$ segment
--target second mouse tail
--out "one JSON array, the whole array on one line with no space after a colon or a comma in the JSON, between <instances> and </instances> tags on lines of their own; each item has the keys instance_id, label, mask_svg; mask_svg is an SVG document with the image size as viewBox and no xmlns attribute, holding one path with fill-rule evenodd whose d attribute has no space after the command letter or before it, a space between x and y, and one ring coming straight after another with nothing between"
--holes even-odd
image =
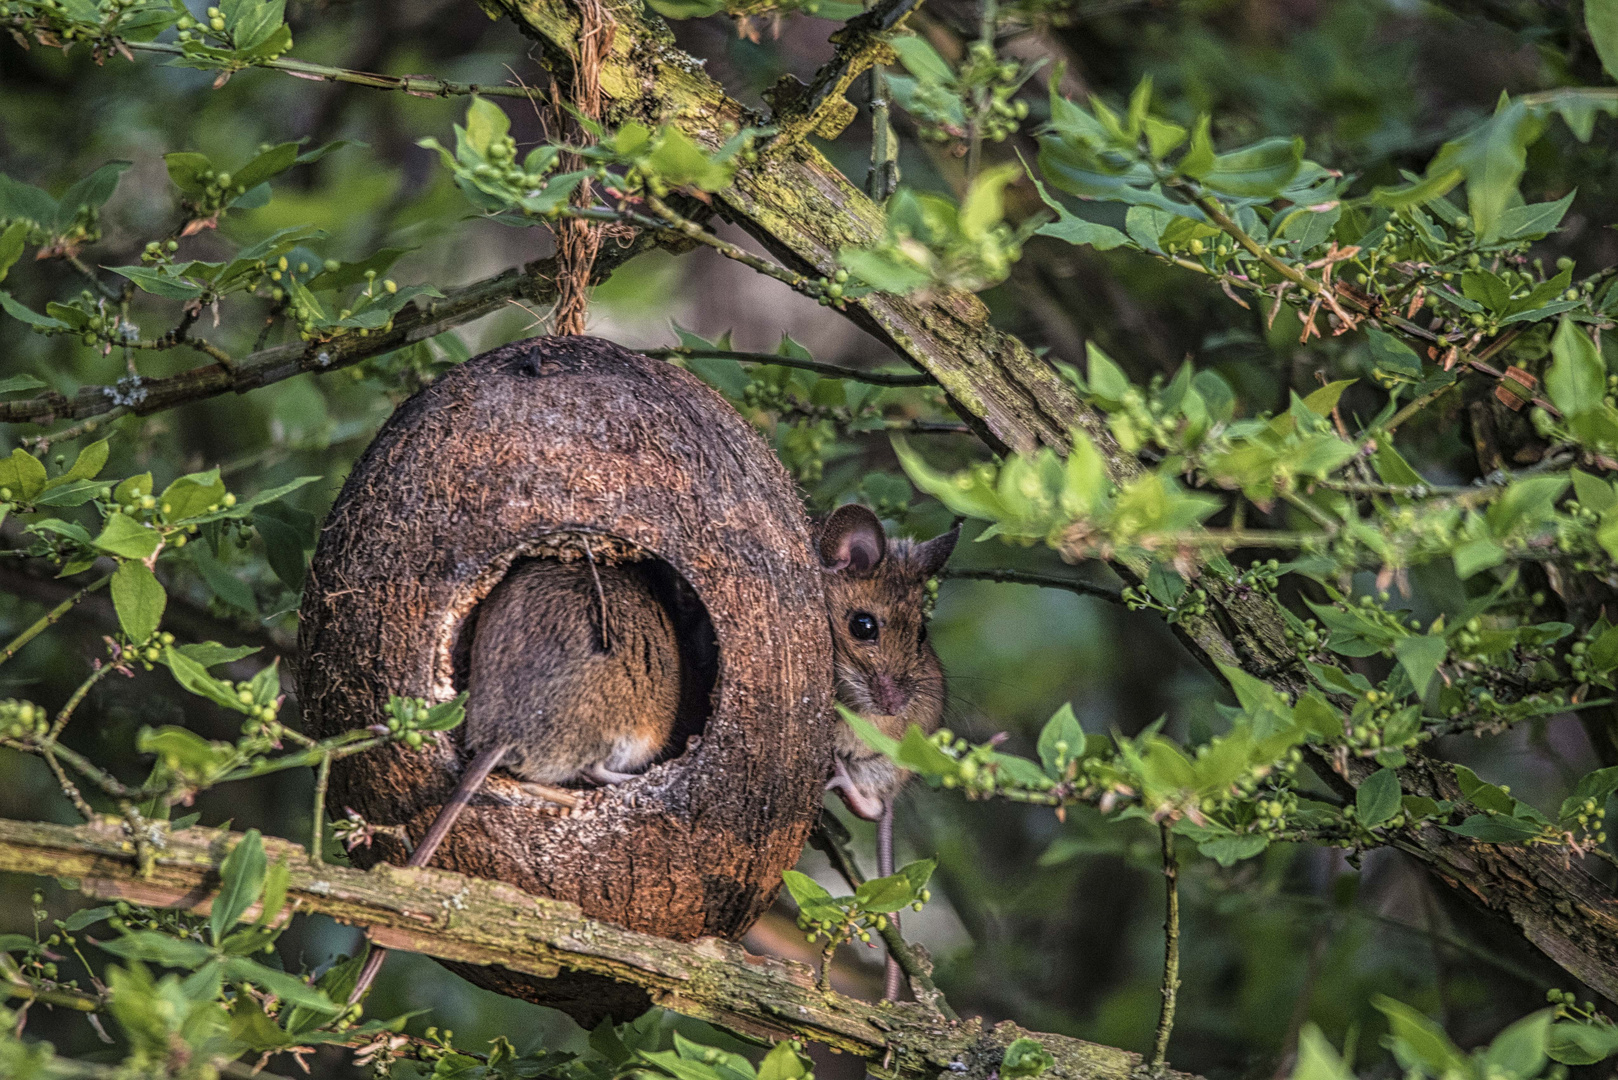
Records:
<instances>
[{"instance_id":1,"label":"second mouse tail","mask_svg":"<svg viewBox=\"0 0 1618 1080\"><path fill-rule=\"evenodd\" d=\"M511 748L510 744L503 744L480 752L465 772L451 797L443 806L421 842L410 855L406 867L421 867L426 865L452 829L457 819L486 780ZM362 1000L378 973L388 953L386 948L374 946L346 1003L352 1005Z\"/></svg>"},{"instance_id":2,"label":"second mouse tail","mask_svg":"<svg viewBox=\"0 0 1618 1080\"><path fill-rule=\"evenodd\" d=\"M456 821L490 774L499 764L511 748L511 744L501 744L480 752L463 775L454 793L442 808L422 841L412 853L406 864L410 867L421 867L426 865L452 829Z\"/></svg>"},{"instance_id":3,"label":"second mouse tail","mask_svg":"<svg viewBox=\"0 0 1618 1080\"><path fill-rule=\"evenodd\" d=\"M888 877L894 873L893 829L894 825L894 799L885 800L885 805L877 824L877 849L878 877ZM903 971L891 953L886 958L884 1000L897 1000L903 983ZM897 912L889 915L896 933L900 928L899 916Z\"/></svg>"}]
</instances>

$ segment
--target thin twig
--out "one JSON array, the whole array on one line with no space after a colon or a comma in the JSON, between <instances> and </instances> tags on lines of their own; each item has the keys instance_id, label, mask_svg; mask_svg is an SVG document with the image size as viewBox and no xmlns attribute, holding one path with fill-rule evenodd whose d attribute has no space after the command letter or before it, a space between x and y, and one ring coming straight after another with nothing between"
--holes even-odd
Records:
<instances>
[{"instance_id":1,"label":"thin twig","mask_svg":"<svg viewBox=\"0 0 1618 1080\"><path fill-rule=\"evenodd\" d=\"M1166 1066L1168 1046L1173 1026L1179 987L1180 929L1178 885L1179 866L1174 847L1172 822L1165 820L1159 823L1163 869L1166 886L1165 955L1161 989L1162 1003L1152 1054L1147 1067L1154 1073L1161 1073Z\"/></svg>"},{"instance_id":2,"label":"thin twig","mask_svg":"<svg viewBox=\"0 0 1618 1080\"><path fill-rule=\"evenodd\" d=\"M720 238L672 209L655 195L645 191L642 195L648 207L662 220L647 219L643 215L614 211L608 211L616 218L673 231L712 248L722 255L783 283L804 295L819 299L824 295L823 288L817 280L787 269ZM593 217L598 215L579 213L570 216Z\"/></svg>"},{"instance_id":3,"label":"thin twig","mask_svg":"<svg viewBox=\"0 0 1618 1080\"><path fill-rule=\"evenodd\" d=\"M323 863L324 830L325 826L325 806L330 774L332 756L328 753L322 755L317 769L314 795L313 814L309 847L309 856L312 863L319 864Z\"/></svg>"},{"instance_id":4,"label":"thin twig","mask_svg":"<svg viewBox=\"0 0 1618 1080\"><path fill-rule=\"evenodd\" d=\"M64 794L72 803L86 822L93 820L95 816L94 810L84 798L80 790L68 777L53 752L46 750L42 754Z\"/></svg>"},{"instance_id":5,"label":"thin twig","mask_svg":"<svg viewBox=\"0 0 1618 1080\"><path fill-rule=\"evenodd\" d=\"M518 97L533 100L547 100L547 95L526 86L493 85L455 82L419 75L397 76L361 72L282 57L255 61L252 66L282 71L297 77L317 81L340 82L382 90L398 91L420 97L444 97L469 95ZM164 42L140 42L126 41L131 50L183 56L182 46Z\"/></svg>"},{"instance_id":6,"label":"thin twig","mask_svg":"<svg viewBox=\"0 0 1618 1080\"><path fill-rule=\"evenodd\" d=\"M58 739L70 720L73 713L94 685L114 668L114 664L97 662L97 665L89 676L82 682L59 712L47 736L53 741Z\"/></svg>"},{"instance_id":7,"label":"thin twig","mask_svg":"<svg viewBox=\"0 0 1618 1080\"><path fill-rule=\"evenodd\" d=\"M948 569L941 575L948 579L981 580L1002 583L1022 584L1065 590L1081 595L1096 597L1118 605L1124 603L1120 590L1073 579L1045 575L1037 573L1010 569Z\"/></svg>"},{"instance_id":8,"label":"thin twig","mask_svg":"<svg viewBox=\"0 0 1618 1080\"><path fill-rule=\"evenodd\" d=\"M845 379L888 387L912 387L934 385L935 381L930 375L919 373L894 373L872 372L811 360L775 354L729 350L674 347L642 350L642 354L655 359L698 358L727 359L747 363L767 364L809 371L828 377Z\"/></svg>"},{"instance_id":9,"label":"thin twig","mask_svg":"<svg viewBox=\"0 0 1618 1080\"><path fill-rule=\"evenodd\" d=\"M1461 382L1457 380L1423 394L1402 408L1383 426L1382 430L1390 433L1407 420L1435 402L1451 390L1459 386Z\"/></svg>"},{"instance_id":10,"label":"thin twig","mask_svg":"<svg viewBox=\"0 0 1618 1080\"><path fill-rule=\"evenodd\" d=\"M104 586L110 581L112 574L107 574L81 589L64 600L27 628L0 651L0 664L5 663L36 636L57 622L85 597Z\"/></svg>"}]
</instances>

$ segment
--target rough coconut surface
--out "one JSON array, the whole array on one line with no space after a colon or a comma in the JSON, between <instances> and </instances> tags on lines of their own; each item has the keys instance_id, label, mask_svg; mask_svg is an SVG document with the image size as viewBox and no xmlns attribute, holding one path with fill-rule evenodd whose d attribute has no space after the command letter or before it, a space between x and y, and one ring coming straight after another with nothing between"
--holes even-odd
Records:
<instances>
[{"instance_id":1,"label":"rough coconut surface","mask_svg":"<svg viewBox=\"0 0 1618 1080\"><path fill-rule=\"evenodd\" d=\"M774 454L725 400L689 373L591 337L551 337L514 343L469 360L402 405L358 462L331 511L311 566L301 616L301 706L307 729L321 736L378 722L392 693L443 702L464 688L465 655L478 604L518 557L623 559L656 559L668 564L705 608L719 652L710 700L692 702L665 760L624 785L584 791L571 811L530 795L498 772L463 816L433 864L578 904L590 916L671 938L739 937L767 908L808 835L830 765L831 648L820 576L800 502ZM335 763L328 806L352 807L371 823L403 825L418 840L455 787L465 759L458 730L417 752L391 746ZM405 861L404 846L380 833L374 849L355 851L356 860ZM478 981L529 997L507 974L488 970Z\"/></svg>"}]
</instances>

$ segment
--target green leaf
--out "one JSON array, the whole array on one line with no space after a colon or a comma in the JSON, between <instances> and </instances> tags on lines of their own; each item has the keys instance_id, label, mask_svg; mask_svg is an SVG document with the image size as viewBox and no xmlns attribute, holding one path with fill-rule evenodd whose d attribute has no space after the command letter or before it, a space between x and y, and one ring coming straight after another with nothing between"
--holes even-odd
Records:
<instances>
[{"instance_id":1,"label":"green leaf","mask_svg":"<svg viewBox=\"0 0 1618 1080\"><path fill-rule=\"evenodd\" d=\"M45 330L58 331L67 331L75 328L69 323L47 315L40 315L14 299L9 293L0 289L0 307L13 317L28 324Z\"/></svg>"},{"instance_id":2,"label":"green leaf","mask_svg":"<svg viewBox=\"0 0 1618 1080\"><path fill-rule=\"evenodd\" d=\"M1618 1052L1618 1027L1600 1026L1573 1021L1566 1021L1552 1024L1547 1037L1547 1055L1556 1061L1570 1065L1594 1064Z\"/></svg>"},{"instance_id":3,"label":"green leaf","mask_svg":"<svg viewBox=\"0 0 1618 1080\"><path fill-rule=\"evenodd\" d=\"M1585 0L1584 7L1586 27L1601 63L1609 77L1618 80L1618 0Z\"/></svg>"},{"instance_id":4,"label":"green leaf","mask_svg":"<svg viewBox=\"0 0 1618 1080\"><path fill-rule=\"evenodd\" d=\"M175 651L186 658L206 668L220 664L234 662L261 651L261 647L227 647L215 642L202 642L176 646Z\"/></svg>"},{"instance_id":5,"label":"green leaf","mask_svg":"<svg viewBox=\"0 0 1618 1080\"><path fill-rule=\"evenodd\" d=\"M1452 554L1452 558L1457 576L1464 581L1481 571L1501 564L1507 558L1504 549L1492 539L1482 538L1459 545Z\"/></svg>"},{"instance_id":6,"label":"green leaf","mask_svg":"<svg viewBox=\"0 0 1618 1080\"><path fill-rule=\"evenodd\" d=\"M301 591L307 567L306 562L304 541L297 529L277 518L261 514L254 520L265 546L267 561L278 578L293 592Z\"/></svg>"},{"instance_id":7,"label":"green leaf","mask_svg":"<svg viewBox=\"0 0 1618 1080\"><path fill-rule=\"evenodd\" d=\"M49 384L33 376L24 374L6 377L0 380L0 394L5 394L44 388Z\"/></svg>"},{"instance_id":8,"label":"green leaf","mask_svg":"<svg viewBox=\"0 0 1618 1080\"><path fill-rule=\"evenodd\" d=\"M1346 1065L1315 1024L1311 1022L1305 1024L1299 1035L1297 1061L1290 1080L1354 1080L1354 1073Z\"/></svg>"},{"instance_id":9,"label":"green leaf","mask_svg":"<svg viewBox=\"0 0 1618 1080\"><path fill-rule=\"evenodd\" d=\"M1553 362L1545 375L1545 387L1551 402L1568 417L1602 409L1606 386L1606 367L1592 340L1570 319L1564 318L1553 337L1551 346Z\"/></svg>"},{"instance_id":10,"label":"green leaf","mask_svg":"<svg viewBox=\"0 0 1618 1080\"><path fill-rule=\"evenodd\" d=\"M1269 844L1269 838L1261 834L1245 834L1217 838L1197 844L1199 853L1214 860L1222 867L1229 868L1238 862L1255 856L1266 850Z\"/></svg>"},{"instance_id":11,"label":"green leaf","mask_svg":"<svg viewBox=\"0 0 1618 1080\"><path fill-rule=\"evenodd\" d=\"M757 1066L757 1080L802 1080L812 1068L812 1064L794 1050L790 1041L785 1039L775 1044Z\"/></svg>"},{"instance_id":12,"label":"green leaf","mask_svg":"<svg viewBox=\"0 0 1618 1080\"><path fill-rule=\"evenodd\" d=\"M1031 170L1028 175L1042 201L1057 214L1057 221L1048 222L1035 231L1037 235L1049 236L1076 245L1089 245L1098 250L1110 250L1130 243L1129 237L1113 227L1089 221L1074 214L1050 194L1042 181Z\"/></svg>"},{"instance_id":13,"label":"green leaf","mask_svg":"<svg viewBox=\"0 0 1618 1080\"><path fill-rule=\"evenodd\" d=\"M232 42L238 50L250 49L266 40L284 21L285 0L221 0L220 6L226 22L226 31L230 34Z\"/></svg>"},{"instance_id":14,"label":"green leaf","mask_svg":"<svg viewBox=\"0 0 1618 1080\"><path fill-rule=\"evenodd\" d=\"M815 917L814 913L835 907L835 902L831 894L811 878L795 870L787 870L782 873L783 882L794 901L805 915Z\"/></svg>"},{"instance_id":15,"label":"green leaf","mask_svg":"<svg viewBox=\"0 0 1618 1080\"><path fill-rule=\"evenodd\" d=\"M1215 166L1216 154L1211 137L1211 117L1207 114L1202 114L1198 118L1192 130L1191 139L1187 152L1176 165L1177 171L1184 175L1197 179L1205 177Z\"/></svg>"},{"instance_id":16,"label":"green leaf","mask_svg":"<svg viewBox=\"0 0 1618 1080\"><path fill-rule=\"evenodd\" d=\"M1266 140L1245 148L1218 156L1214 160L1212 166L1200 179L1206 187L1221 194L1242 198L1273 198L1279 196L1297 174L1302 164L1303 139L1278 137Z\"/></svg>"},{"instance_id":17,"label":"green leaf","mask_svg":"<svg viewBox=\"0 0 1618 1080\"><path fill-rule=\"evenodd\" d=\"M125 959L156 963L176 968L193 969L207 962L212 954L206 946L198 942L178 939L163 933L147 930L138 930L110 940L98 942L101 948Z\"/></svg>"},{"instance_id":18,"label":"green leaf","mask_svg":"<svg viewBox=\"0 0 1618 1080\"><path fill-rule=\"evenodd\" d=\"M1310 393L1303 401L1304 406L1317 416L1328 417L1336 407L1344 391L1358 380L1350 379L1334 381Z\"/></svg>"},{"instance_id":19,"label":"green leaf","mask_svg":"<svg viewBox=\"0 0 1618 1080\"><path fill-rule=\"evenodd\" d=\"M1356 815L1361 824L1368 828L1373 828L1386 822L1398 813L1401 805L1401 791L1397 774L1393 769L1383 768L1365 779L1356 791Z\"/></svg>"},{"instance_id":20,"label":"green leaf","mask_svg":"<svg viewBox=\"0 0 1618 1080\"><path fill-rule=\"evenodd\" d=\"M208 287L177 278L173 271L151 267L126 266L106 268L112 272L127 278L143 291L163 298L182 301L196 299L208 292Z\"/></svg>"},{"instance_id":21,"label":"green leaf","mask_svg":"<svg viewBox=\"0 0 1618 1080\"><path fill-rule=\"evenodd\" d=\"M10 495L5 498L28 504L44 490L48 482L48 476L44 465L35 457L19 447L15 449L8 458L0 459L0 488L9 489Z\"/></svg>"},{"instance_id":22,"label":"green leaf","mask_svg":"<svg viewBox=\"0 0 1618 1080\"><path fill-rule=\"evenodd\" d=\"M221 503L226 493L226 487L219 477L219 471L217 467L206 472L189 474L178 478L167 487L158 498L158 503L169 521L178 522L202 516Z\"/></svg>"},{"instance_id":23,"label":"green leaf","mask_svg":"<svg viewBox=\"0 0 1618 1080\"><path fill-rule=\"evenodd\" d=\"M48 487L91 479L99 475L109 457L108 440L103 439L83 447L76 457L73 465L48 483Z\"/></svg>"},{"instance_id":24,"label":"green leaf","mask_svg":"<svg viewBox=\"0 0 1618 1080\"><path fill-rule=\"evenodd\" d=\"M204 193L203 174L214 167L211 160L203 154L188 152L172 152L164 155L164 160L171 180L186 196L199 197Z\"/></svg>"},{"instance_id":25,"label":"green leaf","mask_svg":"<svg viewBox=\"0 0 1618 1080\"><path fill-rule=\"evenodd\" d=\"M115 914L116 910L112 905L82 909L75 912L63 921L62 925L65 930L71 933L75 933L107 918Z\"/></svg>"},{"instance_id":26,"label":"green leaf","mask_svg":"<svg viewBox=\"0 0 1618 1080\"><path fill-rule=\"evenodd\" d=\"M961 233L969 239L978 239L988 236L991 230L1004 219L1004 188L1022 174L1020 167L1008 163L985 171L974 180L961 204L959 222Z\"/></svg>"},{"instance_id":27,"label":"green leaf","mask_svg":"<svg viewBox=\"0 0 1618 1080\"><path fill-rule=\"evenodd\" d=\"M250 829L221 864L221 884L210 911L210 929L216 946L236 924L244 912L256 902L263 890L267 865L261 834L255 829Z\"/></svg>"},{"instance_id":28,"label":"green leaf","mask_svg":"<svg viewBox=\"0 0 1618 1080\"><path fill-rule=\"evenodd\" d=\"M101 533L92 541L95 547L110 554L130 559L145 560L157 551L162 542L162 536L155 530L147 527L128 515L112 514L107 518Z\"/></svg>"},{"instance_id":29,"label":"green leaf","mask_svg":"<svg viewBox=\"0 0 1618 1080\"><path fill-rule=\"evenodd\" d=\"M1116 406L1121 404L1131 385L1123 372L1094 342L1086 342L1086 352L1088 363L1087 377L1092 394L1105 406Z\"/></svg>"},{"instance_id":30,"label":"green leaf","mask_svg":"<svg viewBox=\"0 0 1618 1080\"><path fill-rule=\"evenodd\" d=\"M341 1012L345 1006L333 1003L330 998L301 979L281 971L274 970L245 958L230 958L223 963L223 972L226 979L238 982L248 982L280 998L288 1004L329 1014Z\"/></svg>"},{"instance_id":31,"label":"green leaf","mask_svg":"<svg viewBox=\"0 0 1618 1080\"><path fill-rule=\"evenodd\" d=\"M459 725L465 718L465 706L469 696L468 692L463 692L454 699L434 705L428 711L425 719L418 721L415 726L417 730L428 731L448 731Z\"/></svg>"},{"instance_id":32,"label":"green leaf","mask_svg":"<svg viewBox=\"0 0 1618 1080\"><path fill-rule=\"evenodd\" d=\"M30 228L26 221L15 221L0 234L0 281L4 281L10 269L22 255Z\"/></svg>"},{"instance_id":33,"label":"green leaf","mask_svg":"<svg viewBox=\"0 0 1618 1080\"><path fill-rule=\"evenodd\" d=\"M1020 1037L1012 1042L1005 1050L999 1070L999 1075L1007 1080L1028 1080L1041 1074L1054 1067L1056 1063L1054 1056L1035 1039L1027 1037Z\"/></svg>"},{"instance_id":34,"label":"green leaf","mask_svg":"<svg viewBox=\"0 0 1618 1080\"><path fill-rule=\"evenodd\" d=\"M1086 743L1086 736L1069 703L1065 703L1044 725L1038 740L1037 752L1047 774L1058 780L1066 775L1068 764L1083 757Z\"/></svg>"},{"instance_id":35,"label":"green leaf","mask_svg":"<svg viewBox=\"0 0 1618 1080\"><path fill-rule=\"evenodd\" d=\"M1420 1068L1431 1076L1466 1075L1466 1060L1437 1024L1410 1007L1380 993L1372 998L1372 1005L1388 1017L1395 1056L1405 1069Z\"/></svg>"},{"instance_id":36,"label":"green leaf","mask_svg":"<svg viewBox=\"0 0 1618 1080\"><path fill-rule=\"evenodd\" d=\"M1498 231L1500 240L1528 239L1539 238L1555 230L1571 205L1576 192L1569 192L1566 196L1553 202L1538 203L1508 208L1501 215ZM1610 3L1614 0L1599 0Z\"/></svg>"},{"instance_id":37,"label":"green leaf","mask_svg":"<svg viewBox=\"0 0 1618 1080\"><path fill-rule=\"evenodd\" d=\"M1581 778L1559 809L1558 819L1565 822L1574 819L1584 811L1584 804L1588 801L1594 801L1596 809L1603 809L1611 796L1618 791L1618 766L1593 771ZM1614 628L1609 628L1608 633L1612 633Z\"/></svg>"},{"instance_id":38,"label":"green leaf","mask_svg":"<svg viewBox=\"0 0 1618 1080\"><path fill-rule=\"evenodd\" d=\"M259 610L253 591L247 584L229 570L214 556L206 542L188 545L187 552L202 579L220 599L252 616L259 616Z\"/></svg>"},{"instance_id":39,"label":"green leaf","mask_svg":"<svg viewBox=\"0 0 1618 1080\"><path fill-rule=\"evenodd\" d=\"M914 903L917 898L917 891L904 873L897 873L888 877L869 879L856 888L855 899L861 908L874 913L889 913L898 911Z\"/></svg>"},{"instance_id":40,"label":"green leaf","mask_svg":"<svg viewBox=\"0 0 1618 1080\"><path fill-rule=\"evenodd\" d=\"M1393 646L1395 655L1409 677L1418 699L1425 698L1431 682L1448 652L1447 641L1442 634L1414 635L1398 640Z\"/></svg>"},{"instance_id":41,"label":"green leaf","mask_svg":"<svg viewBox=\"0 0 1618 1080\"><path fill-rule=\"evenodd\" d=\"M957 775L960 764L934 744L916 723L912 723L906 730L894 754L894 761L924 776L937 778Z\"/></svg>"},{"instance_id":42,"label":"green leaf","mask_svg":"<svg viewBox=\"0 0 1618 1080\"><path fill-rule=\"evenodd\" d=\"M177 651L171 646L164 649L163 661L170 669L176 681L189 692L204 697L232 710L245 713L252 707L239 701L233 687L209 674L202 664Z\"/></svg>"},{"instance_id":43,"label":"green leaf","mask_svg":"<svg viewBox=\"0 0 1618 1080\"><path fill-rule=\"evenodd\" d=\"M1494 1038L1482 1056L1485 1075L1491 1076L1502 1075L1513 1080L1528 1080L1537 1077L1546 1064L1548 1035L1555 1011L1551 1009L1543 1009L1512 1024Z\"/></svg>"},{"instance_id":44,"label":"green leaf","mask_svg":"<svg viewBox=\"0 0 1618 1080\"><path fill-rule=\"evenodd\" d=\"M131 641L137 644L144 643L158 630L166 605L167 596L163 587L151 570L139 561L127 560L120 564L110 580L109 589L120 626Z\"/></svg>"},{"instance_id":45,"label":"green leaf","mask_svg":"<svg viewBox=\"0 0 1618 1080\"><path fill-rule=\"evenodd\" d=\"M64 507L79 506L105 494L110 488L110 484L92 480L81 480L57 486L55 480L45 493L34 499L35 506Z\"/></svg>"}]
</instances>

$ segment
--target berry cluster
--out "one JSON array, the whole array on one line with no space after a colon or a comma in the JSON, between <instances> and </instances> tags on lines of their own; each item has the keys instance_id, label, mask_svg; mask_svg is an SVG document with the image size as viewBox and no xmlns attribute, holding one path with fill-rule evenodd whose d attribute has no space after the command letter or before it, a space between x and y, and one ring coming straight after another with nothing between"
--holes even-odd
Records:
<instances>
[{"instance_id":1,"label":"berry cluster","mask_svg":"<svg viewBox=\"0 0 1618 1080\"><path fill-rule=\"evenodd\" d=\"M14 699L0 700L0 737L22 740L44 735L49 730L49 719L45 709L31 702Z\"/></svg>"}]
</instances>

